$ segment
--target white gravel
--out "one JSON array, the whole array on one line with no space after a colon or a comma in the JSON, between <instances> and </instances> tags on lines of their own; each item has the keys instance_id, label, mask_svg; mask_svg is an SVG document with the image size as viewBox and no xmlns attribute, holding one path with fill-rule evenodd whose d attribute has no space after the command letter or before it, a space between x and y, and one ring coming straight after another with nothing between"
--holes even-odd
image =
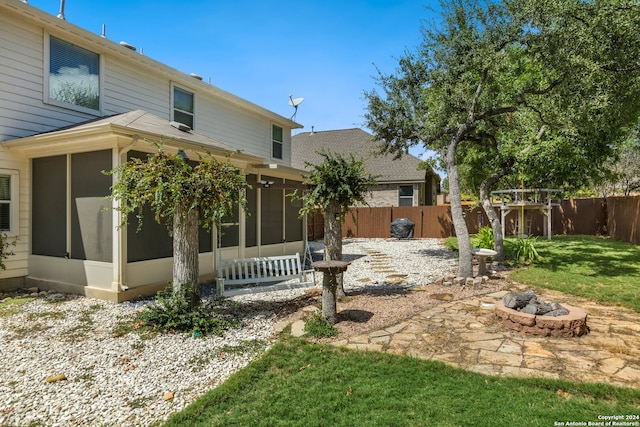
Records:
<instances>
[{"instance_id":1,"label":"white gravel","mask_svg":"<svg viewBox=\"0 0 640 427\"><path fill-rule=\"evenodd\" d=\"M277 319L272 302L291 299L301 294L303 289L234 297L246 317L242 328L229 331L224 337L194 337L188 334L168 334L145 337L134 331L119 337L114 337L114 329L122 320L131 319L147 302L123 303L118 305L94 299L42 292L34 300L22 305L10 307L0 303L0 359L3 365L0 380L0 426L44 425L49 426L146 426L166 420L170 414L180 410L210 389L225 381L232 373L248 364L263 349L269 348ZM443 249L437 239L399 241L382 239L346 239L343 250L345 260L352 261L345 275L345 287L347 291L379 286L388 281L389 272L379 273L372 271L374 250L386 256L384 264L400 273L407 274L406 283L397 286L419 286L451 273L458 263L455 255ZM321 245L314 243L314 259L321 257ZM47 378L63 374L66 379L47 383ZM258 343L257 353L248 343ZM321 285L321 274L316 274L317 284Z\"/></svg>"}]
</instances>

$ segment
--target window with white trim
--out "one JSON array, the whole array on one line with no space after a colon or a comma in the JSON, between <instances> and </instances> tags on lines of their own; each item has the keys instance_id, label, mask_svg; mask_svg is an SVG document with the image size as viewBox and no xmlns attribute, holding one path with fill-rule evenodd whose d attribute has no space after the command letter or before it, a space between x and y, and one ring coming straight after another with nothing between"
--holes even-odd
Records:
<instances>
[{"instance_id":1,"label":"window with white trim","mask_svg":"<svg viewBox=\"0 0 640 427\"><path fill-rule=\"evenodd\" d=\"M48 102L56 104L78 107L95 111L100 111L100 55L88 50L53 36L49 36L49 52L48 95Z\"/></svg>"},{"instance_id":2,"label":"window with white trim","mask_svg":"<svg viewBox=\"0 0 640 427\"><path fill-rule=\"evenodd\" d=\"M274 124L272 126L272 157L276 159L283 159L283 128Z\"/></svg>"},{"instance_id":3,"label":"window with white trim","mask_svg":"<svg viewBox=\"0 0 640 427\"><path fill-rule=\"evenodd\" d=\"M17 234L18 196L18 186L19 176L17 170L10 170L0 169L0 231Z\"/></svg>"},{"instance_id":4,"label":"window with white trim","mask_svg":"<svg viewBox=\"0 0 640 427\"><path fill-rule=\"evenodd\" d=\"M194 129L194 118L195 114L194 101L194 95L193 93L174 86L173 95L173 120L188 126L192 129Z\"/></svg>"},{"instance_id":5,"label":"window with white trim","mask_svg":"<svg viewBox=\"0 0 640 427\"><path fill-rule=\"evenodd\" d=\"M399 193L399 206L413 206L414 189L413 185L401 185L398 187Z\"/></svg>"}]
</instances>

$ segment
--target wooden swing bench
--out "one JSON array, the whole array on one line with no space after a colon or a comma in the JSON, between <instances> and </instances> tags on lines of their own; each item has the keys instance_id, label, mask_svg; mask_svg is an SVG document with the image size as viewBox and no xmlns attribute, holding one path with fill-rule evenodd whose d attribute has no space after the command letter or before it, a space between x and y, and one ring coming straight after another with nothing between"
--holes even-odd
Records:
<instances>
[{"instance_id":1,"label":"wooden swing bench","mask_svg":"<svg viewBox=\"0 0 640 427\"><path fill-rule=\"evenodd\" d=\"M299 253L293 255L231 259L221 261L220 271L216 280L217 294L223 296L231 296L289 289L294 289L315 286L315 276L311 271L312 281L306 281L306 276L308 272L303 269ZM297 282L292 281L297 279Z\"/></svg>"}]
</instances>

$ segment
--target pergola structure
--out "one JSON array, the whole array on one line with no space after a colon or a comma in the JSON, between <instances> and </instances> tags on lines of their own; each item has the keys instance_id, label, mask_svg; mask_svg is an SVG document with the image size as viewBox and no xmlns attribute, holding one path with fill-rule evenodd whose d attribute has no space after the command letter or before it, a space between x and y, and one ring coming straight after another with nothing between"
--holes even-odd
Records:
<instances>
[{"instance_id":1,"label":"pergola structure","mask_svg":"<svg viewBox=\"0 0 640 427\"><path fill-rule=\"evenodd\" d=\"M512 189L491 191L493 206L499 206L501 213L501 221L503 237L505 234L505 220L507 215L513 211L520 211L518 227L518 234L525 237L525 211L535 209L540 211L547 218L543 225L544 234L550 239L552 233L551 228L552 208L560 203L553 203L554 195L561 193L562 189L549 189L545 188L539 189Z\"/></svg>"}]
</instances>

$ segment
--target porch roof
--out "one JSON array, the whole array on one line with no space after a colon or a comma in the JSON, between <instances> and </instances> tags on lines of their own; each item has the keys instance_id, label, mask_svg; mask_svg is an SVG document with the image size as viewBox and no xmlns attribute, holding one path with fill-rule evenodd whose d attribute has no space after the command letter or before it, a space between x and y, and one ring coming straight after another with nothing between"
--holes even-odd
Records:
<instances>
[{"instance_id":1,"label":"porch roof","mask_svg":"<svg viewBox=\"0 0 640 427\"><path fill-rule=\"evenodd\" d=\"M162 140L164 145L169 147L189 149L199 152L210 152L214 155L233 155L234 159L252 163L261 163L265 160L262 157L239 151L232 146L190 130L185 131L173 126L171 122L142 110L135 110L129 112L98 118L46 132L26 137L0 142L2 146L15 151L22 151L28 157L36 157L50 155L55 153L105 149L116 145L122 147L146 140L158 142Z\"/></svg>"}]
</instances>

